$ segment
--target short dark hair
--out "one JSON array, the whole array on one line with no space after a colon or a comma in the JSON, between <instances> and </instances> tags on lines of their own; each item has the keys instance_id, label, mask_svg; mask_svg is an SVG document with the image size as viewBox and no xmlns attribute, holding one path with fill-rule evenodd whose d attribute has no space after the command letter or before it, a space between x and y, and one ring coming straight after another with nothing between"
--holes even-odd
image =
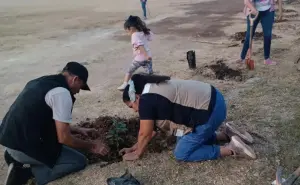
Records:
<instances>
[{"instance_id":1,"label":"short dark hair","mask_svg":"<svg viewBox=\"0 0 300 185\"><path fill-rule=\"evenodd\" d=\"M144 86L148 83L153 83L158 84L170 80L170 77L168 76L156 75L138 74L134 74L131 79L133 82L135 87L136 93L137 94L142 94L143 90L144 90ZM127 85L123 92L123 101L126 102L130 101L130 99L128 93L129 89L129 85Z\"/></svg>"}]
</instances>

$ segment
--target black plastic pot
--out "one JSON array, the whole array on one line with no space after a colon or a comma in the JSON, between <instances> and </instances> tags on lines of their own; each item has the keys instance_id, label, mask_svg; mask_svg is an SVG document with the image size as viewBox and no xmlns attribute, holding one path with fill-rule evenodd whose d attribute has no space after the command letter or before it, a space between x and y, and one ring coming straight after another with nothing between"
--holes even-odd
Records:
<instances>
[{"instance_id":1,"label":"black plastic pot","mask_svg":"<svg viewBox=\"0 0 300 185\"><path fill-rule=\"evenodd\" d=\"M196 60L195 51L193 50L191 50L187 52L187 57L188 65L190 69L195 69L196 67Z\"/></svg>"}]
</instances>

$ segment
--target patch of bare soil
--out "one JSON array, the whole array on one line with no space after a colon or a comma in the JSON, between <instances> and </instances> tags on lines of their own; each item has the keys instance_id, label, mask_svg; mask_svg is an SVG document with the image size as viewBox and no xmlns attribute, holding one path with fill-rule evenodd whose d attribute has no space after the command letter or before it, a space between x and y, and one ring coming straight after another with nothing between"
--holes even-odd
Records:
<instances>
[{"instance_id":1,"label":"patch of bare soil","mask_svg":"<svg viewBox=\"0 0 300 185\"><path fill-rule=\"evenodd\" d=\"M279 57L286 53L286 52L290 50L287 48L272 48L271 51L273 57ZM264 50L262 46L261 48L254 52L253 51L253 56L259 55L263 55Z\"/></svg>"},{"instance_id":2,"label":"patch of bare soil","mask_svg":"<svg viewBox=\"0 0 300 185\"><path fill-rule=\"evenodd\" d=\"M233 69L228 66L225 64L223 59L218 59L220 60L212 61L213 64L207 65L204 66L195 71L198 75L199 73L202 75L206 77L207 77L220 80L226 80L243 81L244 79L244 75L243 77L242 71Z\"/></svg>"},{"instance_id":3,"label":"patch of bare soil","mask_svg":"<svg viewBox=\"0 0 300 185\"><path fill-rule=\"evenodd\" d=\"M289 18L291 19L295 18L299 16L299 14L296 10L290 9L283 9L283 19L281 20L276 19L275 22L276 23L287 22ZM277 16L278 14L278 10L276 10Z\"/></svg>"},{"instance_id":4,"label":"patch of bare soil","mask_svg":"<svg viewBox=\"0 0 300 185\"><path fill-rule=\"evenodd\" d=\"M276 23L280 23L289 21L287 20L289 19L284 19L280 20L276 19L275 22Z\"/></svg>"},{"instance_id":5,"label":"patch of bare soil","mask_svg":"<svg viewBox=\"0 0 300 185\"><path fill-rule=\"evenodd\" d=\"M237 32L234 34L230 36L230 39L237 41L241 41L243 43L245 40L246 35L246 31L242 32ZM263 32L255 32L253 39L256 40L263 40ZM280 37L274 34L272 34L272 39L275 39L280 38Z\"/></svg>"},{"instance_id":6,"label":"patch of bare soil","mask_svg":"<svg viewBox=\"0 0 300 185\"><path fill-rule=\"evenodd\" d=\"M108 144L110 148L110 153L106 156L97 155L92 153L84 152L83 153L87 158L90 164L96 163L102 161L108 162L110 164L116 162L122 161L122 156L119 155L119 151L123 148L127 148L133 146L137 141L137 137L139 129L139 119L137 118L125 119L117 117L112 117L106 116L104 117L98 117L95 121L91 121L88 119L84 122L79 123L79 126L86 128L94 128L98 131L98 135L86 136L78 134L77 133L77 137L86 140L101 140ZM158 132L156 136L152 140L148 147L148 152L153 153L160 153L164 150L171 149L175 142L177 140L173 137L167 137L163 132Z\"/></svg>"},{"instance_id":7,"label":"patch of bare soil","mask_svg":"<svg viewBox=\"0 0 300 185\"><path fill-rule=\"evenodd\" d=\"M296 10L292 9L283 9L283 12L286 13L292 13L290 12L294 13L298 13Z\"/></svg>"},{"instance_id":8,"label":"patch of bare soil","mask_svg":"<svg viewBox=\"0 0 300 185\"><path fill-rule=\"evenodd\" d=\"M231 23L228 22L228 17L230 17L241 11L242 1L228 0L225 4L221 1L210 1L198 3L190 4L184 4L180 5L186 10L186 16L182 17L170 17L154 23L153 23L148 26L156 33L169 35L173 35L185 37L191 37L196 38L203 37L214 38L222 36L226 36L223 30L224 27L230 26ZM210 16L212 15L220 15L218 16ZM189 25L185 24L189 22Z\"/></svg>"}]
</instances>

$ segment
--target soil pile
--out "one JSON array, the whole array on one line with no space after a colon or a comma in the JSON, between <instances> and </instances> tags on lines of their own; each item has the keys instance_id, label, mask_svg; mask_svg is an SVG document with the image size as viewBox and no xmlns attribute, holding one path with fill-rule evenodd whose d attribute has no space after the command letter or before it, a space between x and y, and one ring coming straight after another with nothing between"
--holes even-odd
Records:
<instances>
[{"instance_id":1,"label":"soil pile","mask_svg":"<svg viewBox=\"0 0 300 185\"><path fill-rule=\"evenodd\" d=\"M122 156L119 155L119 150L130 147L136 143L139 129L139 118L122 119L124 118L106 116L104 117L100 117L93 121L87 120L78 124L80 126L86 128L95 128L98 132L96 135L88 136L77 134L76 136L84 140L102 140L109 145L110 149L111 149L110 153L106 156L97 155L92 153L82 152L88 159L90 165L97 162L104 161L110 163L118 162L122 160ZM152 140L148 146L147 151L151 153L159 153L165 150L172 149L177 139L173 137L169 137L162 132L159 131L156 136ZM109 140L108 136L115 128L115 124L120 124L124 126L126 131L118 134L118 142L113 141Z\"/></svg>"},{"instance_id":2,"label":"soil pile","mask_svg":"<svg viewBox=\"0 0 300 185\"><path fill-rule=\"evenodd\" d=\"M225 64L223 59L218 59L220 60L212 61L213 64L209 65L206 65L200 68L197 72L206 77L208 77L220 80L231 80L240 81L244 80L244 78L241 71L240 70L236 70L231 68Z\"/></svg>"}]
</instances>

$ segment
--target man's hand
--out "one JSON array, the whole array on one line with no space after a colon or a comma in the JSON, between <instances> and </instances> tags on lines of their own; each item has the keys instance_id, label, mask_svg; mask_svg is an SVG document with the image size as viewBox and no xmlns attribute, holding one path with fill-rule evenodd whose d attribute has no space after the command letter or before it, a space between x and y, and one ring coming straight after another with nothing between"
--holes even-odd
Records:
<instances>
[{"instance_id":1,"label":"man's hand","mask_svg":"<svg viewBox=\"0 0 300 185\"><path fill-rule=\"evenodd\" d=\"M135 153L137 152L130 152L132 153L128 153L123 156L123 160L126 161L133 161L139 159L139 156Z\"/></svg>"},{"instance_id":2,"label":"man's hand","mask_svg":"<svg viewBox=\"0 0 300 185\"><path fill-rule=\"evenodd\" d=\"M103 156L108 154L110 150L108 146L103 143L103 141L97 140L95 141L94 142L94 146L91 151L93 153L103 155Z\"/></svg>"},{"instance_id":3,"label":"man's hand","mask_svg":"<svg viewBox=\"0 0 300 185\"><path fill-rule=\"evenodd\" d=\"M152 57L146 56L148 57L146 57L148 62L152 61Z\"/></svg>"},{"instance_id":4,"label":"man's hand","mask_svg":"<svg viewBox=\"0 0 300 185\"><path fill-rule=\"evenodd\" d=\"M255 16L259 13L258 12L256 9L252 9L250 13L251 14ZM251 16L251 15L250 14L250 16Z\"/></svg>"},{"instance_id":5,"label":"man's hand","mask_svg":"<svg viewBox=\"0 0 300 185\"><path fill-rule=\"evenodd\" d=\"M130 153L135 151L135 149L131 147L132 148L124 148L119 151L119 155L122 155Z\"/></svg>"},{"instance_id":6,"label":"man's hand","mask_svg":"<svg viewBox=\"0 0 300 185\"><path fill-rule=\"evenodd\" d=\"M94 145L95 144L89 141L85 141L81 139L74 137L71 133L72 127L70 127L69 123L64 123L59 121L55 121L57 134L57 138L59 143L66 145L70 147L78 149L83 149L88 150L90 151L93 147Z\"/></svg>"},{"instance_id":7,"label":"man's hand","mask_svg":"<svg viewBox=\"0 0 300 185\"><path fill-rule=\"evenodd\" d=\"M98 135L98 131L96 129L92 128L86 128L80 127L78 130L81 134L87 136L91 136Z\"/></svg>"}]
</instances>

